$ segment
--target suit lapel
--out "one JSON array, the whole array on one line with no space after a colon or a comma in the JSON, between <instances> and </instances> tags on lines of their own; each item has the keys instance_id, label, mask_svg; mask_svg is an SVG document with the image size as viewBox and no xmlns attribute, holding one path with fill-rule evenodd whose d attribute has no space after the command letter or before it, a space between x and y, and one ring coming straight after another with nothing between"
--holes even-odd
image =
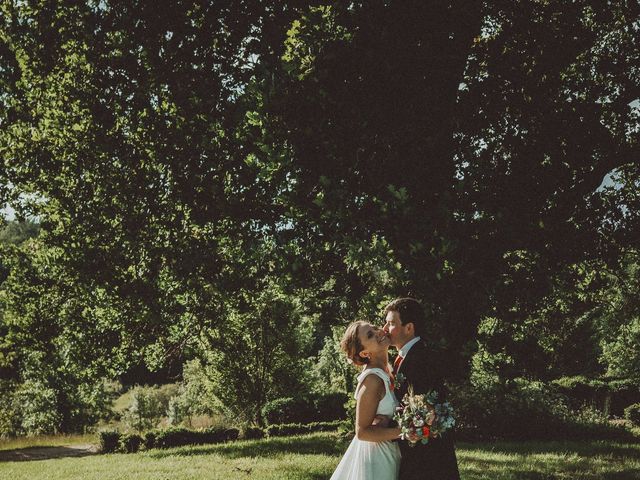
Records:
<instances>
[{"instance_id":1,"label":"suit lapel","mask_svg":"<svg viewBox=\"0 0 640 480\"><path fill-rule=\"evenodd\" d=\"M411 361L416 351L422 347L422 340L420 340L410 348L406 356L401 363L398 369L397 373L399 373L403 371L407 366L407 362Z\"/></svg>"},{"instance_id":2,"label":"suit lapel","mask_svg":"<svg viewBox=\"0 0 640 480\"><path fill-rule=\"evenodd\" d=\"M402 372L403 368L404 367L407 360L406 356L401 362L396 372L396 375L400 374ZM407 357L409 356L408 354Z\"/></svg>"},{"instance_id":3,"label":"suit lapel","mask_svg":"<svg viewBox=\"0 0 640 480\"><path fill-rule=\"evenodd\" d=\"M403 373L404 378L400 390L402 397L408 392L408 388L410 384L414 384L419 380L415 376L420 374L426 365L420 365L421 368L417 368L416 362L423 358L424 354L422 350L426 347L422 340L421 340L414 344L411 348L402 362L398 371Z\"/></svg>"}]
</instances>

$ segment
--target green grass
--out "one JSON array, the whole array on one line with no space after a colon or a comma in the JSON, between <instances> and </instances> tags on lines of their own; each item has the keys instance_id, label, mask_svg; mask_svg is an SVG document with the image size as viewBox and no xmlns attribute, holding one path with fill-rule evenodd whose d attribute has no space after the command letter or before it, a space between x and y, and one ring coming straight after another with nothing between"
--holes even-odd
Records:
<instances>
[{"instance_id":1,"label":"green grass","mask_svg":"<svg viewBox=\"0 0 640 480\"><path fill-rule=\"evenodd\" d=\"M31 479L134 480L240 479L253 478L268 480L317 480L328 479L349 443L330 433L319 433L314 435L289 437L252 441L241 441L218 445L185 447L163 450L152 450L135 454L118 454L21 462L0 462L0 479L21 480ZM458 446L457 452L463 480L596 480L640 480L640 445L593 441L589 442L525 442L463 443Z\"/></svg>"},{"instance_id":2,"label":"green grass","mask_svg":"<svg viewBox=\"0 0 640 480\"><path fill-rule=\"evenodd\" d=\"M115 412L119 413L123 413L127 409L131 403L133 395L133 389L130 389L125 392L116 398L113 402L112 408Z\"/></svg>"},{"instance_id":3,"label":"green grass","mask_svg":"<svg viewBox=\"0 0 640 480\"><path fill-rule=\"evenodd\" d=\"M53 435L26 437L21 437L5 439L0 439L0 451L26 448L33 447L41 447L64 446L83 444L96 444L96 434L73 434L71 435Z\"/></svg>"},{"instance_id":4,"label":"green grass","mask_svg":"<svg viewBox=\"0 0 640 480\"><path fill-rule=\"evenodd\" d=\"M470 444L464 443L458 446L458 458L463 479L467 480L493 479L498 480L592 480L600 479L609 480L629 480L640 479L640 444L630 444L607 441L573 442L496 442L488 444Z\"/></svg>"}]
</instances>

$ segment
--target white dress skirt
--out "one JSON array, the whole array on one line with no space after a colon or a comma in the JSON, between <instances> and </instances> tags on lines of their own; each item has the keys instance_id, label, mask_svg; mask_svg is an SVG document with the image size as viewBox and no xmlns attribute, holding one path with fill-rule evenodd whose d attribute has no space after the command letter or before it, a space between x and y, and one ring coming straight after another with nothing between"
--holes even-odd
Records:
<instances>
[{"instance_id":1,"label":"white dress skirt","mask_svg":"<svg viewBox=\"0 0 640 480\"><path fill-rule=\"evenodd\" d=\"M355 436L330 479L332 480L398 480L401 454L397 442L388 441L378 442L362 441ZM398 403L390 387L390 378L384 370L377 368L371 368L363 371L358 377L358 382L355 393L356 398L360 387L364 379L371 374L375 374L383 380L385 387L385 395L378 405L377 414L381 415L392 416Z\"/></svg>"}]
</instances>

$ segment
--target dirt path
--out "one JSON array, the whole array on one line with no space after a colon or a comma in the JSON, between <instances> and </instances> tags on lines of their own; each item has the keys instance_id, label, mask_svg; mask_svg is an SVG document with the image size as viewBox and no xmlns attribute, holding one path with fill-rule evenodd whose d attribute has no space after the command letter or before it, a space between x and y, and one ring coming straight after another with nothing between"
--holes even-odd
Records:
<instances>
[{"instance_id":1,"label":"dirt path","mask_svg":"<svg viewBox=\"0 0 640 480\"><path fill-rule=\"evenodd\" d=\"M0 462L15 461L30 461L69 457L79 457L96 454L98 449L95 445L87 444L81 444L79 445L74 445L54 447L33 447L11 450L0 450Z\"/></svg>"}]
</instances>

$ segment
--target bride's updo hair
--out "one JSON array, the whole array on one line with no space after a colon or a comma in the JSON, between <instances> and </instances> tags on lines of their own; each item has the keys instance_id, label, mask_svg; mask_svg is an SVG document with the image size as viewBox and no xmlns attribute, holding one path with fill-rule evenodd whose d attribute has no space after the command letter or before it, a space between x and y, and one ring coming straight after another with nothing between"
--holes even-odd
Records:
<instances>
[{"instance_id":1,"label":"bride's updo hair","mask_svg":"<svg viewBox=\"0 0 640 480\"><path fill-rule=\"evenodd\" d=\"M355 321L348 326L344 334L340 343L340 347L345 353L349 362L359 366L367 364L370 360L367 358L360 357L360 353L364 349L360 341L358 334L359 327L368 323L364 321Z\"/></svg>"}]
</instances>

